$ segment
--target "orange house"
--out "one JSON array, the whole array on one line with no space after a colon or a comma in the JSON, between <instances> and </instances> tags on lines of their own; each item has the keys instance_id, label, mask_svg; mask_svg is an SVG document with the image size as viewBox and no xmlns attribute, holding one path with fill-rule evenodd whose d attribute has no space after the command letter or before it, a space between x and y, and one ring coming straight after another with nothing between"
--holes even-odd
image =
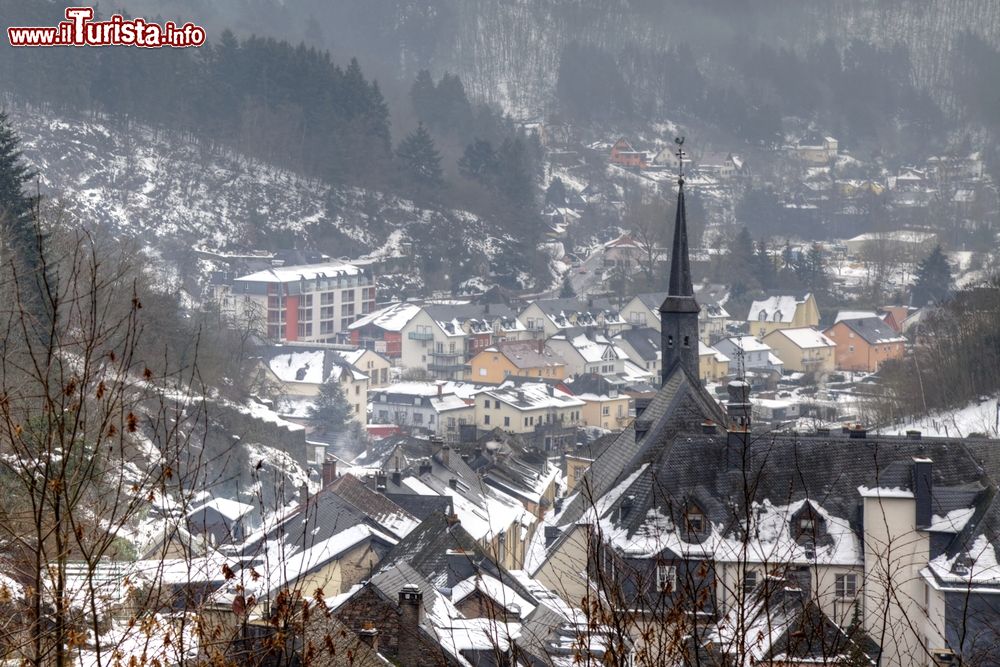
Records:
<instances>
[{"instance_id":1,"label":"orange house","mask_svg":"<svg viewBox=\"0 0 1000 667\"><path fill-rule=\"evenodd\" d=\"M469 362L470 372L468 378L471 382L498 384L512 377L527 377L539 379L564 379L566 375L566 365L564 360L547 346L544 341L525 341L505 342L489 347L475 355Z\"/></svg>"},{"instance_id":2,"label":"orange house","mask_svg":"<svg viewBox=\"0 0 1000 667\"><path fill-rule=\"evenodd\" d=\"M646 168L647 164L646 153L642 151L636 151L628 141L624 138L619 138L612 147L610 157L611 163L621 166L637 168L641 169Z\"/></svg>"},{"instance_id":3,"label":"orange house","mask_svg":"<svg viewBox=\"0 0 1000 667\"><path fill-rule=\"evenodd\" d=\"M895 331L884 321L876 316L861 319L845 320L836 323L823 333L836 343L835 356L836 368L842 370L876 372L885 361L902 358L905 352L906 339Z\"/></svg>"}]
</instances>

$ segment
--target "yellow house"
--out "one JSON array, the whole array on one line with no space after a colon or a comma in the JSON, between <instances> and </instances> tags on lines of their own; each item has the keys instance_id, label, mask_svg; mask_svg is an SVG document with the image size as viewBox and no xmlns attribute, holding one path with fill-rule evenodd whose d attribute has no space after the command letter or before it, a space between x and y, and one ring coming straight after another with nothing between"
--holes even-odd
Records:
<instances>
[{"instance_id":1,"label":"yellow house","mask_svg":"<svg viewBox=\"0 0 1000 667\"><path fill-rule=\"evenodd\" d=\"M752 303L747 318L750 334L759 340L772 331L780 329L801 328L809 327L816 328L819 324L819 313L818 306L814 297L810 292L801 297L786 295L773 296L763 300L756 300Z\"/></svg>"},{"instance_id":2,"label":"yellow house","mask_svg":"<svg viewBox=\"0 0 1000 667\"><path fill-rule=\"evenodd\" d=\"M497 427L511 433L533 433L538 426L560 424L568 427L581 422L585 402L565 392L543 383L525 383L519 386L506 386L482 392L475 396L476 425L483 430L490 430Z\"/></svg>"},{"instance_id":3,"label":"yellow house","mask_svg":"<svg viewBox=\"0 0 1000 667\"><path fill-rule=\"evenodd\" d=\"M547 346L544 341L523 341L505 342L487 348L476 355L470 361L470 381L481 383L499 384L513 376L535 378L549 380L566 378L566 365L564 360Z\"/></svg>"},{"instance_id":4,"label":"yellow house","mask_svg":"<svg viewBox=\"0 0 1000 667\"><path fill-rule=\"evenodd\" d=\"M836 343L818 330L809 328L776 329L764 336L763 341L783 363L786 370L810 373L829 373L835 369L835 359Z\"/></svg>"},{"instance_id":5,"label":"yellow house","mask_svg":"<svg viewBox=\"0 0 1000 667\"><path fill-rule=\"evenodd\" d=\"M703 342L699 341L699 375L702 381L707 382L718 382L725 378L729 372L730 361L729 357L713 347L707 345Z\"/></svg>"},{"instance_id":6,"label":"yellow house","mask_svg":"<svg viewBox=\"0 0 1000 667\"><path fill-rule=\"evenodd\" d=\"M582 419L584 426L598 427L610 430L616 430L624 428L629 419L629 396L624 394L618 395L583 393L575 396L585 402L582 410Z\"/></svg>"}]
</instances>

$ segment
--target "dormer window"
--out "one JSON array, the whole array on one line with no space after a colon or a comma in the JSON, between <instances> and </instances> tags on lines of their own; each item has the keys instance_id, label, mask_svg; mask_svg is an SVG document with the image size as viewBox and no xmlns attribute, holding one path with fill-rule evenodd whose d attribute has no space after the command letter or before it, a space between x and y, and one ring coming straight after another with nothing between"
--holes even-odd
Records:
<instances>
[{"instance_id":1,"label":"dormer window","mask_svg":"<svg viewBox=\"0 0 1000 667\"><path fill-rule=\"evenodd\" d=\"M811 517L802 517L799 521L799 528L800 532L805 533L811 533L815 528L815 520Z\"/></svg>"},{"instance_id":2,"label":"dormer window","mask_svg":"<svg viewBox=\"0 0 1000 667\"><path fill-rule=\"evenodd\" d=\"M688 532L701 533L704 528L704 515L700 508L692 507L687 510L685 517L685 522Z\"/></svg>"},{"instance_id":3,"label":"dormer window","mask_svg":"<svg viewBox=\"0 0 1000 667\"><path fill-rule=\"evenodd\" d=\"M667 347L669 348L673 348L673 337L672 335L668 335L667 340Z\"/></svg>"},{"instance_id":4,"label":"dormer window","mask_svg":"<svg viewBox=\"0 0 1000 667\"><path fill-rule=\"evenodd\" d=\"M767 321L767 311L762 309L759 313L758 318L759 321Z\"/></svg>"}]
</instances>

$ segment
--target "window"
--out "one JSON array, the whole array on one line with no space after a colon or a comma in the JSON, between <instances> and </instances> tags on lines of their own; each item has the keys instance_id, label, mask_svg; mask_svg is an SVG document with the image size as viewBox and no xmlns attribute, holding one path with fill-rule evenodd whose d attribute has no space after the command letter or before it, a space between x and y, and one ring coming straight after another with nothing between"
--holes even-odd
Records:
<instances>
[{"instance_id":1,"label":"window","mask_svg":"<svg viewBox=\"0 0 1000 667\"><path fill-rule=\"evenodd\" d=\"M487 374L487 370L485 367L481 367L480 369L479 367L479 375L482 376L486 376Z\"/></svg>"},{"instance_id":2,"label":"window","mask_svg":"<svg viewBox=\"0 0 1000 667\"><path fill-rule=\"evenodd\" d=\"M695 506L687 510L685 518L687 529L692 532L698 533L702 532L704 525L704 516L701 510Z\"/></svg>"},{"instance_id":3,"label":"window","mask_svg":"<svg viewBox=\"0 0 1000 667\"><path fill-rule=\"evenodd\" d=\"M388 422L388 410L379 410L378 414L378 418L380 423L384 423Z\"/></svg>"},{"instance_id":4,"label":"window","mask_svg":"<svg viewBox=\"0 0 1000 667\"><path fill-rule=\"evenodd\" d=\"M490 406L490 400L488 399L484 399L484 408L489 408Z\"/></svg>"},{"instance_id":5,"label":"window","mask_svg":"<svg viewBox=\"0 0 1000 667\"><path fill-rule=\"evenodd\" d=\"M849 347L849 351L852 352L856 351L855 350L855 346L854 345L850 345Z\"/></svg>"},{"instance_id":6,"label":"window","mask_svg":"<svg viewBox=\"0 0 1000 667\"><path fill-rule=\"evenodd\" d=\"M673 348L673 336L669 335L668 334L667 341L667 347L669 348Z\"/></svg>"},{"instance_id":7,"label":"window","mask_svg":"<svg viewBox=\"0 0 1000 667\"><path fill-rule=\"evenodd\" d=\"M815 529L815 523L814 519L810 516L806 516L799 519L799 529L801 533L812 533Z\"/></svg>"},{"instance_id":8,"label":"window","mask_svg":"<svg viewBox=\"0 0 1000 667\"><path fill-rule=\"evenodd\" d=\"M360 394L360 385L355 385L355 394L358 395Z\"/></svg>"},{"instance_id":9,"label":"window","mask_svg":"<svg viewBox=\"0 0 1000 667\"><path fill-rule=\"evenodd\" d=\"M661 565L656 566L656 586L658 591L665 592L670 592L674 590L676 586L676 566L672 565Z\"/></svg>"},{"instance_id":10,"label":"window","mask_svg":"<svg viewBox=\"0 0 1000 667\"><path fill-rule=\"evenodd\" d=\"M835 593L838 598L852 598L856 597L857 591L857 578L855 574L839 574L835 576Z\"/></svg>"},{"instance_id":11,"label":"window","mask_svg":"<svg viewBox=\"0 0 1000 667\"><path fill-rule=\"evenodd\" d=\"M300 322L298 325L298 336L303 337L312 336L312 323L304 323Z\"/></svg>"},{"instance_id":12,"label":"window","mask_svg":"<svg viewBox=\"0 0 1000 667\"><path fill-rule=\"evenodd\" d=\"M757 583L757 572L753 570L745 570L743 578L743 590L748 593L756 587Z\"/></svg>"},{"instance_id":13,"label":"window","mask_svg":"<svg viewBox=\"0 0 1000 667\"><path fill-rule=\"evenodd\" d=\"M488 414L484 416L484 424L486 425L490 425L490 417Z\"/></svg>"},{"instance_id":14,"label":"window","mask_svg":"<svg viewBox=\"0 0 1000 667\"><path fill-rule=\"evenodd\" d=\"M413 415L413 420L412 420L414 424L422 424L423 422L423 414L416 411Z\"/></svg>"},{"instance_id":15,"label":"window","mask_svg":"<svg viewBox=\"0 0 1000 667\"><path fill-rule=\"evenodd\" d=\"M610 414L610 406L606 405L602 406L602 415L605 416L609 416Z\"/></svg>"},{"instance_id":16,"label":"window","mask_svg":"<svg viewBox=\"0 0 1000 667\"><path fill-rule=\"evenodd\" d=\"M690 347L690 343L689 336L684 336L683 339L683 345L685 348Z\"/></svg>"},{"instance_id":17,"label":"window","mask_svg":"<svg viewBox=\"0 0 1000 667\"><path fill-rule=\"evenodd\" d=\"M509 416L504 416L504 420L503 424L505 427L509 427L510 425L510 420Z\"/></svg>"}]
</instances>

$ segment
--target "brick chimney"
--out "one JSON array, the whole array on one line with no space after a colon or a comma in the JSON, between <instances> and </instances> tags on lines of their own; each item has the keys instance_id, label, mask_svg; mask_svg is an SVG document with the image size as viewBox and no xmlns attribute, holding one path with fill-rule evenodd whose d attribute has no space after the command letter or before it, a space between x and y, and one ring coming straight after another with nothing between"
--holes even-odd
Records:
<instances>
[{"instance_id":1,"label":"brick chimney","mask_svg":"<svg viewBox=\"0 0 1000 667\"><path fill-rule=\"evenodd\" d=\"M440 449L440 458L442 463L445 467L449 467L450 463L450 447L447 443Z\"/></svg>"},{"instance_id":2,"label":"brick chimney","mask_svg":"<svg viewBox=\"0 0 1000 667\"><path fill-rule=\"evenodd\" d=\"M421 663L420 646L418 641L422 610L422 593L416 584L407 584L400 589L399 594L400 623L398 641L399 648L398 655L400 667L420 667Z\"/></svg>"},{"instance_id":3,"label":"brick chimney","mask_svg":"<svg viewBox=\"0 0 1000 667\"><path fill-rule=\"evenodd\" d=\"M750 386L747 382L740 380L730 381L727 387L728 397L727 407L728 425L728 430L732 432L749 432L752 410L750 399Z\"/></svg>"},{"instance_id":4,"label":"brick chimney","mask_svg":"<svg viewBox=\"0 0 1000 667\"><path fill-rule=\"evenodd\" d=\"M334 482L337 477L337 460L334 458L329 456L324 459L322 466L322 478L323 488L325 488Z\"/></svg>"},{"instance_id":5,"label":"brick chimney","mask_svg":"<svg viewBox=\"0 0 1000 667\"><path fill-rule=\"evenodd\" d=\"M370 647L374 652L378 653L378 638L379 632L372 621L364 621L362 629L357 633L360 641Z\"/></svg>"}]
</instances>

